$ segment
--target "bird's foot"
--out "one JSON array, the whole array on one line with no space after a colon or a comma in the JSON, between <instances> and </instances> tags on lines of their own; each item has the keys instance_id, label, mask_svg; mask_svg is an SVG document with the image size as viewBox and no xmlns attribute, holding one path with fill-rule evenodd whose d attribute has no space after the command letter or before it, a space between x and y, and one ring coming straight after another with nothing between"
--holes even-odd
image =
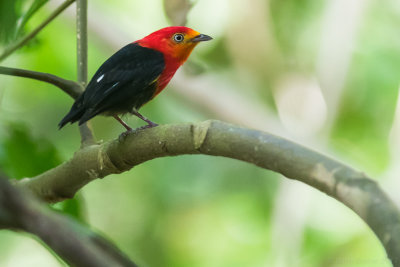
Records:
<instances>
[{"instance_id":1,"label":"bird's foot","mask_svg":"<svg viewBox=\"0 0 400 267\"><path fill-rule=\"evenodd\" d=\"M158 124L153 122L148 124L134 129L130 128L126 131L120 134L119 139L120 142L124 141L127 136L132 133L134 133L140 130L151 128L158 126Z\"/></svg>"},{"instance_id":2,"label":"bird's foot","mask_svg":"<svg viewBox=\"0 0 400 267\"><path fill-rule=\"evenodd\" d=\"M159 124L152 122L148 124L137 128L133 131L136 131L145 129L152 128L158 126L158 125Z\"/></svg>"},{"instance_id":3,"label":"bird's foot","mask_svg":"<svg viewBox=\"0 0 400 267\"><path fill-rule=\"evenodd\" d=\"M120 142L124 141L129 134L133 133L136 129L134 131L131 127L130 129L128 129L124 132L122 132L119 136L119 138L118 138Z\"/></svg>"}]
</instances>

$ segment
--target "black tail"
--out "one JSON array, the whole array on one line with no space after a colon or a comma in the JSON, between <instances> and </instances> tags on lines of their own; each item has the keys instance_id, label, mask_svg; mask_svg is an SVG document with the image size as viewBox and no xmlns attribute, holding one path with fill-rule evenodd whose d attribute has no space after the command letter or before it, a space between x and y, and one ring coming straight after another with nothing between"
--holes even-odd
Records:
<instances>
[{"instance_id":1,"label":"black tail","mask_svg":"<svg viewBox=\"0 0 400 267\"><path fill-rule=\"evenodd\" d=\"M81 98L78 98L76 102L74 103L69 112L60 122L58 125L60 129L66 125L68 122L73 123L81 119L81 118L85 112L85 108L83 106Z\"/></svg>"},{"instance_id":2,"label":"black tail","mask_svg":"<svg viewBox=\"0 0 400 267\"><path fill-rule=\"evenodd\" d=\"M92 108L88 108L90 109L85 109L80 116L79 121L79 125L81 125L89 120L98 114L100 113L98 112L94 112L96 111Z\"/></svg>"}]
</instances>

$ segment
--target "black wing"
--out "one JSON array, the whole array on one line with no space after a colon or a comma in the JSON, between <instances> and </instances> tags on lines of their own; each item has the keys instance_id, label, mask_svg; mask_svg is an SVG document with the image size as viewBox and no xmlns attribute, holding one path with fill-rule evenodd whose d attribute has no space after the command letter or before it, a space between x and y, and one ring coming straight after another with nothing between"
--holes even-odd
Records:
<instances>
[{"instance_id":1,"label":"black wing","mask_svg":"<svg viewBox=\"0 0 400 267\"><path fill-rule=\"evenodd\" d=\"M124 112L128 112L134 108L138 109L153 97L157 84L157 80L163 71L165 66L163 54L155 50L143 47L135 43L133 43L124 47L104 62L92 78L83 94L76 101L67 115L59 124L60 128L70 121L72 123L79 120L80 124L103 112L115 112L119 113Z\"/></svg>"}]
</instances>

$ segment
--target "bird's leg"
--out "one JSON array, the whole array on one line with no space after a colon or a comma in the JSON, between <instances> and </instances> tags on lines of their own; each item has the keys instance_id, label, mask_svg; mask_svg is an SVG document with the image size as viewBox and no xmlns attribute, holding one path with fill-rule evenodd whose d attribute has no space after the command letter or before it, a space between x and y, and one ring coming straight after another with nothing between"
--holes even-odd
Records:
<instances>
[{"instance_id":1,"label":"bird's leg","mask_svg":"<svg viewBox=\"0 0 400 267\"><path fill-rule=\"evenodd\" d=\"M158 124L153 122L142 115L135 109L134 109L130 112L134 115L141 119L147 123L149 124L139 128L140 129L151 128L157 126L158 126Z\"/></svg>"},{"instance_id":2,"label":"bird's leg","mask_svg":"<svg viewBox=\"0 0 400 267\"><path fill-rule=\"evenodd\" d=\"M127 125L123 120L116 115L113 116L113 117L126 128L127 132L133 131L132 130L132 128Z\"/></svg>"}]
</instances>

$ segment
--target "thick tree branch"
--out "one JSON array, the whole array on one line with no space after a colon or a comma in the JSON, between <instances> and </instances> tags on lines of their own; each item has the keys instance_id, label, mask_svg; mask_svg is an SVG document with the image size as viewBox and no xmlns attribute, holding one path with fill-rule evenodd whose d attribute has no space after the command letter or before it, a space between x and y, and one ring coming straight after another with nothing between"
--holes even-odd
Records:
<instances>
[{"instance_id":1,"label":"thick tree branch","mask_svg":"<svg viewBox=\"0 0 400 267\"><path fill-rule=\"evenodd\" d=\"M75 99L82 93L84 88L80 84L76 82L71 80L67 80L57 76L51 74L33 71L27 70L0 66L0 74L22 77L33 79L49 83L54 85L58 87L73 98Z\"/></svg>"},{"instance_id":2,"label":"thick tree branch","mask_svg":"<svg viewBox=\"0 0 400 267\"><path fill-rule=\"evenodd\" d=\"M10 55L15 51L23 46L33 38L44 28L54 19L62 12L74 2L76 0L67 0L61 5L44 21L36 28L30 33L26 36L20 39L6 48L0 56L0 61L4 60L6 58Z\"/></svg>"},{"instance_id":3,"label":"thick tree branch","mask_svg":"<svg viewBox=\"0 0 400 267\"><path fill-rule=\"evenodd\" d=\"M77 39L77 77L78 81L82 86L86 87L87 80L88 60L88 52L87 29L87 0L77 0L76 13L76 21L77 31L76 35ZM92 131L90 127L90 123L88 122L83 124L79 127L81 138L81 148L95 143L95 139Z\"/></svg>"},{"instance_id":4,"label":"thick tree branch","mask_svg":"<svg viewBox=\"0 0 400 267\"><path fill-rule=\"evenodd\" d=\"M24 192L10 185L6 179L0 177L0 228L17 229L32 233L40 238L48 245L63 259L72 266L136 266L111 243L82 226L70 218L53 211L40 203L32 196L30 192Z\"/></svg>"},{"instance_id":5,"label":"thick tree branch","mask_svg":"<svg viewBox=\"0 0 400 267\"><path fill-rule=\"evenodd\" d=\"M400 261L400 214L397 208L376 183L364 174L336 161L304 147L279 137L263 132L243 128L217 121L208 121L198 124L188 124L164 125L132 133L122 140L117 139L100 145L92 145L78 151L71 160L34 178L27 178L17 183L21 187L30 189L34 194L43 199L50 202L60 201L65 198L71 198L81 188L86 184L95 179L104 177L110 174L124 172L141 163L159 157L189 154L203 154L227 157L244 161L254 164L260 167L280 173L289 178L298 180L310 185L335 198L356 212L371 228L381 241L394 265L399 267Z\"/></svg>"}]
</instances>

